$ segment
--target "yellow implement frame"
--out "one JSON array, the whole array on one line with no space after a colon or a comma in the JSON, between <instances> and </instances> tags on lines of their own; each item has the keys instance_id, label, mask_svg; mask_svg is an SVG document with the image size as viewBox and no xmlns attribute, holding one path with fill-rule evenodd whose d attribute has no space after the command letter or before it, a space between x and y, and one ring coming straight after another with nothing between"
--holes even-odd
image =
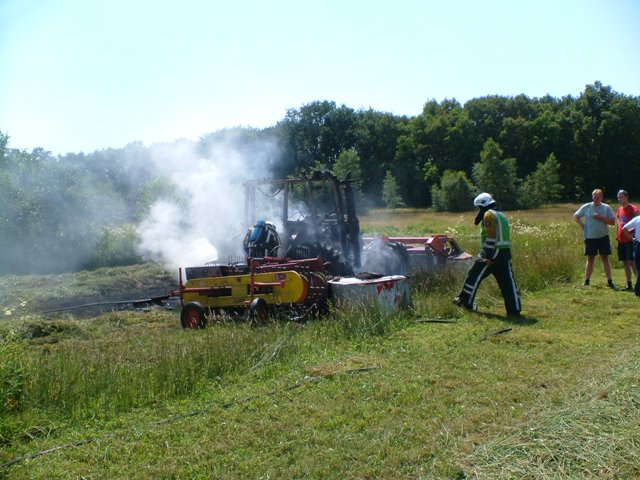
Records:
<instances>
[{"instance_id":1,"label":"yellow implement frame","mask_svg":"<svg viewBox=\"0 0 640 480\"><path fill-rule=\"evenodd\" d=\"M196 302L206 308L244 307L251 303L255 298L263 298L268 305L291 304L300 303L306 298L308 291L308 283L305 277L292 270L239 275L200 278L188 280L182 289L183 303Z\"/></svg>"}]
</instances>

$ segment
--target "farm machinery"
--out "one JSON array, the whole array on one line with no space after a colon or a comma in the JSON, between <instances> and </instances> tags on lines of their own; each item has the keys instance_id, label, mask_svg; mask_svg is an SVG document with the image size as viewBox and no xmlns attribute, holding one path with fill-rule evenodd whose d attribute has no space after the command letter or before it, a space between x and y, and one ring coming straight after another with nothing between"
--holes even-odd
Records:
<instances>
[{"instance_id":1,"label":"farm machinery","mask_svg":"<svg viewBox=\"0 0 640 480\"><path fill-rule=\"evenodd\" d=\"M427 237L379 237L363 240L356 212L354 182L349 173L343 181L327 171L305 178L249 181L245 183L245 222L249 227L243 240L244 260L226 265L209 265L189 267L179 271L179 288L171 293L180 298L182 328L202 328L206 327L208 312L215 311L243 315L247 313L252 321L258 323L265 319L269 311L280 309L301 320L311 314L326 312L329 299L337 303L358 301L364 303L376 303L386 310L409 306L411 299L407 275L417 268L444 269L450 264L458 264L472 258L458 247L454 240L442 235ZM256 217L256 198L257 193L280 200L278 225Z\"/></svg>"}]
</instances>

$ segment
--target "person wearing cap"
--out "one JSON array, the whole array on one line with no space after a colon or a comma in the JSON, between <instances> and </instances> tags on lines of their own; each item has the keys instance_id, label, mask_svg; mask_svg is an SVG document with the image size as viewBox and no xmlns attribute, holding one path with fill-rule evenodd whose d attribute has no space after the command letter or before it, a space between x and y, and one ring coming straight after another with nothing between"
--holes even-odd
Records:
<instances>
[{"instance_id":1,"label":"person wearing cap","mask_svg":"<svg viewBox=\"0 0 640 480\"><path fill-rule=\"evenodd\" d=\"M633 290L632 281L632 276L637 276L637 271L634 260L634 248L633 241L627 238L623 232L623 228L628 221L640 214L640 209L635 205L629 202L628 192L622 189L618 191L617 198L621 205L617 211L616 216L618 220L616 239L618 243L617 249L618 259L623 263L627 284L627 291Z\"/></svg>"},{"instance_id":2,"label":"person wearing cap","mask_svg":"<svg viewBox=\"0 0 640 480\"><path fill-rule=\"evenodd\" d=\"M497 204L489 193L481 193L474 200L474 204L479 210L474 222L476 226L481 223L481 237L482 249L467 274L460 294L454 298L454 303L474 312L477 308L475 302L476 293L482 281L489 275L493 275L498 283L503 298L506 311L509 316L521 317L521 302L511 264L511 246L509 221L505 215L497 209Z\"/></svg>"},{"instance_id":3,"label":"person wearing cap","mask_svg":"<svg viewBox=\"0 0 640 480\"><path fill-rule=\"evenodd\" d=\"M622 232L626 239L633 242L634 247L635 263L636 271L640 272L640 216L635 216L624 225ZM635 291L635 296L640 297L640 276L636 276ZM634 230L634 234L630 233Z\"/></svg>"},{"instance_id":4,"label":"person wearing cap","mask_svg":"<svg viewBox=\"0 0 640 480\"><path fill-rule=\"evenodd\" d=\"M604 192L600 189L595 189L592 193L592 197L593 201L582 205L574 214L574 219L583 231L585 247L584 254L587 258L585 269L585 278L583 286L588 286L590 283L590 278L594 268L595 256L599 254L602 262L607 279L608 285L611 289L616 290L616 287L612 280L611 267L609 260L611 249L608 226L615 224L615 217L613 211L610 206L602 202Z\"/></svg>"}]
</instances>

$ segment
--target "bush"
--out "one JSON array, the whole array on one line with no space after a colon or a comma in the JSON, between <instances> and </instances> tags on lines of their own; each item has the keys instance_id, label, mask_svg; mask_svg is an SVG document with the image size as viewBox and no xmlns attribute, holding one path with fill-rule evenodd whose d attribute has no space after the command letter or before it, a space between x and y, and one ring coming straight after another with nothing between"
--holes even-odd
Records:
<instances>
[{"instance_id":1,"label":"bush","mask_svg":"<svg viewBox=\"0 0 640 480\"><path fill-rule=\"evenodd\" d=\"M458 171L446 170L442 177L440 187L435 184L432 188L432 205L435 211L450 211L455 212L472 210L472 203L475 192L474 186L468 179L463 171Z\"/></svg>"},{"instance_id":2,"label":"bush","mask_svg":"<svg viewBox=\"0 0 640 480\"><path fill-rule=\"evenodd\" d=\"M127 224L122 226L105 228L97 239L92 256L85 266L86 269L93 269L103 267L109 267L130 265L142 263L142 258L137 252L137 246L140 240L134 224Z\"/></svg>"}]
</instances>

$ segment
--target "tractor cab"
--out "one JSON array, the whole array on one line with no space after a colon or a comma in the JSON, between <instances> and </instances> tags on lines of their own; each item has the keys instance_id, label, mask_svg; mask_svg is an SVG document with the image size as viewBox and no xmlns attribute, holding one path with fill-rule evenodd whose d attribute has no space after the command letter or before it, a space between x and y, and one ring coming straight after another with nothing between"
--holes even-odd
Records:
<instances>
[{"instance_id":1,"label":"tractor cab","mask_svg":"<svg viewBox=\"0 0 640 480\"><path fill-rule=\"evenodd\" d=\"M245 238L244 246L247 257L254 257L256 243L261 237L263 231L270 233L273 239L278 238L280 242L276 248L275 244L266 245L260 244L259 253L267 252L274 256L296 260L320 257L325 261L330 274L338 276L353 275L354 270L361 267L362 248L359 223L356 212L353 182L349 173L343 181L330 172L318 172L307 178L256 180L245 183L245 223L252 227ZM256 220L258 208L264 209L267 205L278 210L279 230L269 230L263 220Z\"/></svg>"}]
</instances>

